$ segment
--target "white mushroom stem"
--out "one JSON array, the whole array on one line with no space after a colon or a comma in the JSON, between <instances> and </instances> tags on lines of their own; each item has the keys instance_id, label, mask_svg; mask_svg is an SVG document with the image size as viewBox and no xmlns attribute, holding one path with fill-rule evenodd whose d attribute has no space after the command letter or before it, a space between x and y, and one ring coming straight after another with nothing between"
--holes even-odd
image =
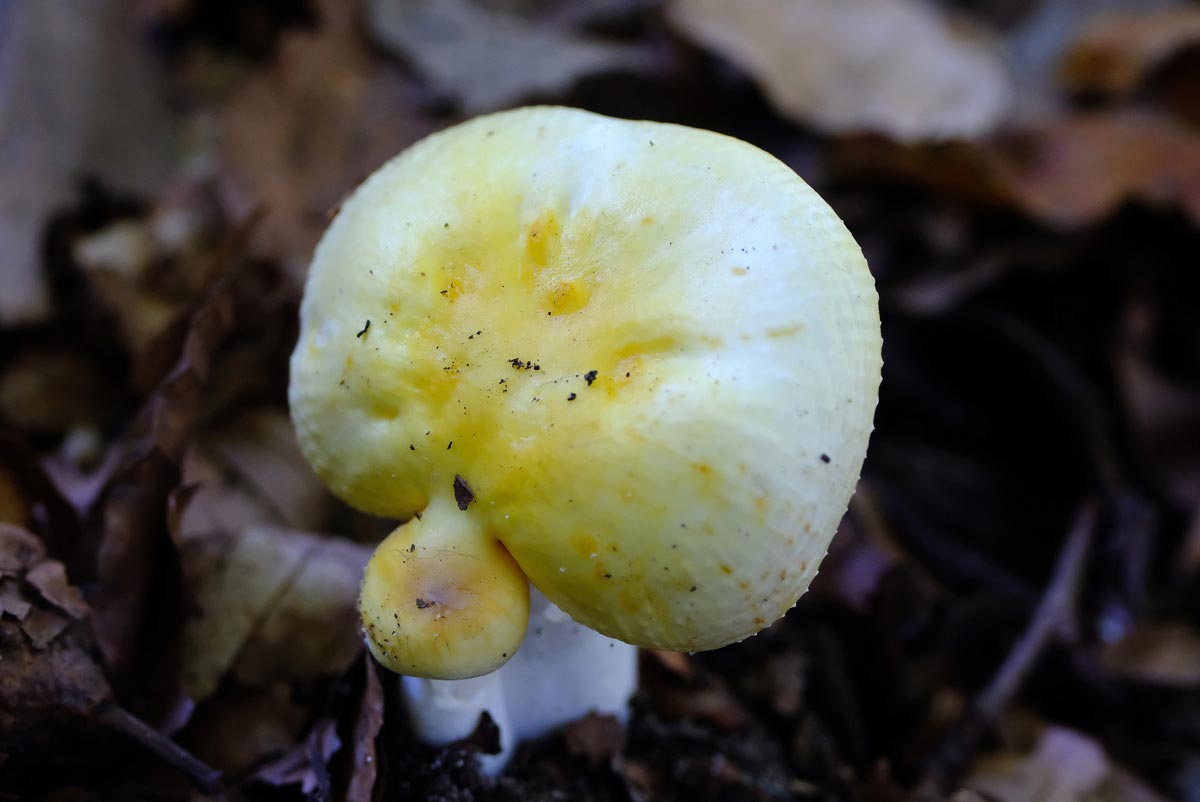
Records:
<instances>
[{"instance_id":1,"label":"white mushroom stem","mask_svg":"<svg viewBox=\"0 0 1200 802\"><path fill-rule=\"evenodd\" d=\"M530 621L525 639L514 656L494 672L465 680L440 680L403 676L401 688L414 730L427 743L444 744L466 737L473 732L485 710L500 729L500 753L481 756L481 769L491 777L501 772L520 742L539 737L590 712L615 716L622 724L628 719L628 703L637 688L637 647L606 637L574 621L536 589L530 588Z\"/></svg>"}]
</instances>

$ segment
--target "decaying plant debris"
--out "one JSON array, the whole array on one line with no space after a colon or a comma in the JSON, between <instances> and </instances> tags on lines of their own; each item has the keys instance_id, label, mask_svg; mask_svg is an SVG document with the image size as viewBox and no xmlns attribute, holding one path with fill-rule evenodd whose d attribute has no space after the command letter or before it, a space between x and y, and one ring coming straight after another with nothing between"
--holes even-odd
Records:
<instances>
[{"instance_id":1,"label":"decaying plant debris","mask_svg":"<svg viewBox=\"0 0 1200 802\"><path fill-rule=\"evenodd\" d=\"M749 4L732 16L714 2L638 0L412 0L105 3L82 15L66 0L0 5L0 796L24 799L560 800L1192 800L1200 795L1200 383L1200 9L1186 2L863 0L857 13L825 0ZM476 774L473 755L495 746L491 722L451 749L420 745L406 731L394 679L363 656L353 606L361 564L390 525L352 512L327 495L297 454L283 398L307 253L346 193L387 156L472 112L546 101L710 128L744 138L776 154L820 189L863 245L881 290L886 362L877 426L860 488L814 588L781 624L739 645L706 655L642 654L642 689L628 730L593 715L525 748L495 785ZM921 57L896 48L895 30L920 31Z\"/></svg>"}]
</instances>

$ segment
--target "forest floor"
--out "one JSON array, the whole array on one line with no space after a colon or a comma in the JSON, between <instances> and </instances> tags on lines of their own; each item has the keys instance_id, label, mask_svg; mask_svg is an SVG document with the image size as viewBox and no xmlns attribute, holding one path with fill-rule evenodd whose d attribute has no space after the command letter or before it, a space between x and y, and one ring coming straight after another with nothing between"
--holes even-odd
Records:
<instances>
[{"instance_id":1,"label":"forest floor","mask_svg":"<svg viewBox=\"0 0 1200 802\"><path fill-rule=\"evenodd\" d=\"M0 800L737 800L1200 802L1200 8L1193 3L1071 0L770 0L741 4L701 0L155 0L88 4L43 0L0 5ZM364 655L354 603L363 564L390 525L342 506L309 471L297 448L286 408L287 365L310 251L342 198L375 167L420 137L474 114L538 101L709 128L753 142L792 166L829 201L862 245L881 292L885 371L875 431L858 491L813 588L784 620L739 645L696 656L645 652L630 725L592 715L522 749L497 782L482 779L474 761L488 733L448 747L423 746L408 735L394 677Z\"/></svg>"}]
</instances>

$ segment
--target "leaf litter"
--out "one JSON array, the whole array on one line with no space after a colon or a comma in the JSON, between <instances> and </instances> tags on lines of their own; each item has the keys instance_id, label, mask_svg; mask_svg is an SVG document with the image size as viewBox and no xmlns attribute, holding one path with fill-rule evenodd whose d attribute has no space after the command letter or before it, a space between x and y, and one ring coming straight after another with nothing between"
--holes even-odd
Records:
<instances>
[{"instance_id":1,"label":"leaf litter","mask_svg":"<svg viewBox=\"0 0 1200 802\"><path fill-rule=\"evenodd\" d=\"M745 4L528 0L201 3L176 0L69 15L55 3L1 10L0 177L0 738L0 792L30 799L148 794L242 799L595 800L1167 800L1191 794L1200 722L1194 703L1200 595L1200 354L1195 86L1200 85L1191 7L1172 2L1042 0L997 4L878 0ZM643 653L641 687L627 728L593 715L523 747L496 783L479 776L474 756L496 739L487 719L470 739L440 748L416 742L408 731L395 683L364 654L354 608L359 575L374 543L395 524L350 511L327 493L302 460L288 422L285 391L300 288L311 248L341 199L373 169L413 140L471 113L535 100L705 126L750 139L804 170L862 243L880 288L886 343L884 392L860 491L813 589L784 621L739 645L701 656ZM72 58L35 59L49 47Z\"/></svg>"}]
</instances>

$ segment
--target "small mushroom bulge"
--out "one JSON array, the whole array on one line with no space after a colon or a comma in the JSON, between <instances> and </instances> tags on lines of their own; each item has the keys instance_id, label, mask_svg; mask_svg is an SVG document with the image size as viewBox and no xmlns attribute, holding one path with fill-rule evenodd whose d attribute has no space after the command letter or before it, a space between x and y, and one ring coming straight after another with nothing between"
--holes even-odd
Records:
<instances>
[{"instance_id":1,"label":"small mushroom bulge","mask_svg":"<svg viewBox=\"0 0 1200 802\"><path fill-rule=\"evenodd\" d=\"M442 678L474 677L502 665L521 644L528 616L530 583L575 620L607 636L640 646L689 651L717 648L752 635L782 616L807 588L846 508L866 452L880 380L881 344L876 291L860 249L834 212L790 168L752 145L714 133L665 124L619 120L571 109L535 107L481 117L428 137L378 170L344 203L316 251L301 308L301 331L291 364L290 406L304 452L321 477L348 503L372 513L409 520L380 545L364 576L360 606L370 647L381 663L408 675Z\"/></svg>"}]
</instances>

